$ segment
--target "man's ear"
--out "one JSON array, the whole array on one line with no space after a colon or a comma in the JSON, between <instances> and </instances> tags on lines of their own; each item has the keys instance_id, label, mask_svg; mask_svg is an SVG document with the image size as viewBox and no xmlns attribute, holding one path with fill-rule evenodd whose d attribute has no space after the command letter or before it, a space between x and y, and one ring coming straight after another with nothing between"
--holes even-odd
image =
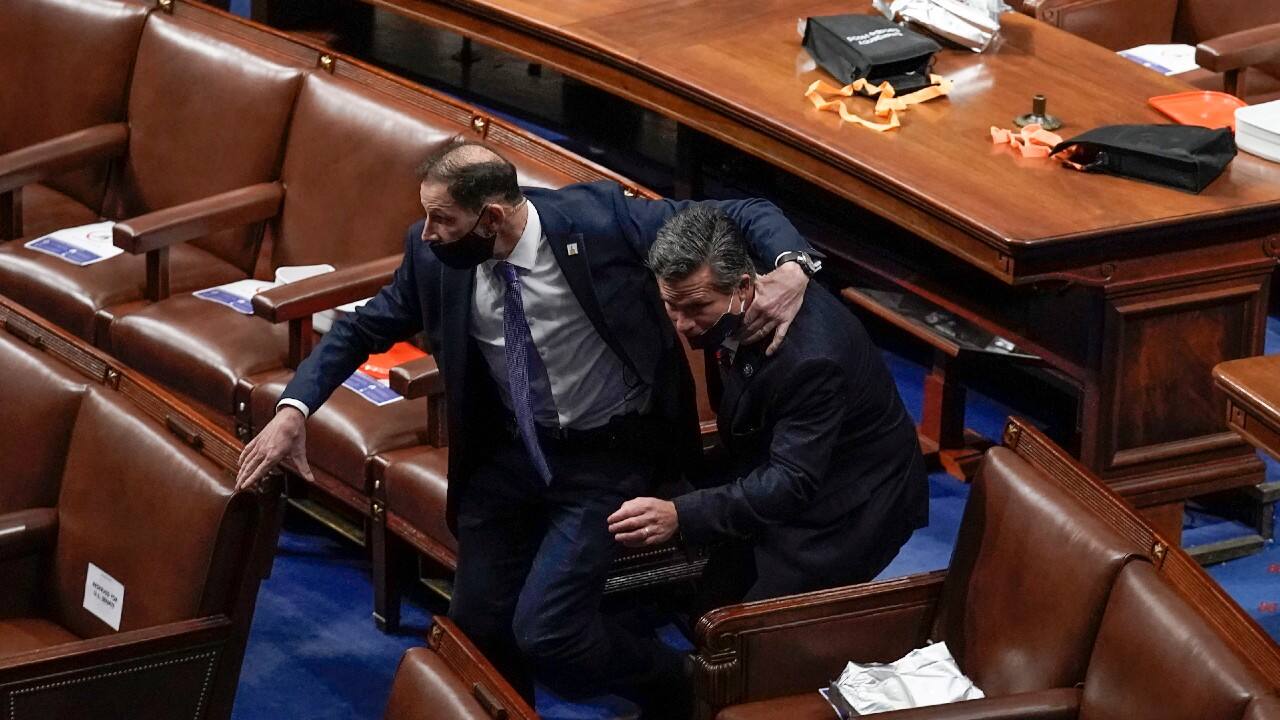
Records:
<instances>
[{"instance_id":1,"label":"man's ear","mask_svg":"<svg viewBox=\"0 0 1280 720\"><path fill-rule=\"evenodd\" d=\"M738 285L738 289L740 292L744 292L751 288L754 278L752 274L748 273L743 273L740 277Z\"/></svg>"}]
</instances>

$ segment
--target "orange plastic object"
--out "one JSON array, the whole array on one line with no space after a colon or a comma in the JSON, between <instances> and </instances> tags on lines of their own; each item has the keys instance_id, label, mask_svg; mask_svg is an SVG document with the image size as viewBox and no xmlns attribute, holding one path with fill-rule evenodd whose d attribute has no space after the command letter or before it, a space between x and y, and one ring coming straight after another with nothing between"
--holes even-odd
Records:
<instances>
[{"instance_id":1,"label":"orange plastic object","mask_svg":"<svg viewBox=\"0 0 1280 720\"><path fill-rule=\"evenodd\" d=\"M1051 132L1044 130L1037 124L1030 124L1016 132L994 126L990 126L990 132L993 143L997 145L1003 145L1007 144L1018 150L1023 157L1030 157L1043 158L1049 157L1051 148L1063 141L1061 137Z\"/></svg>"},{"instance_id":2,"label":"orange plastic object","mask_svg":"<svg viewBox=\"0 0 1280 720\"><path fill-rule=\"evenodd\" d=\"M426 353L414 346L406 342L395 343L388 352L370 355L367 361L359 369L366 374L380 380L385 380L389 378L390 369L419 358L424 357Z\"/></svg>"},{"instance_id":3,"label":"orange plastic object","mask_svg":"<svg viewBox=\"0 0 1280 720\"><path fill-rule=\"evenodd\" d=\"M1150 105L1160 112L1181 124L1201 126L1212 128L1229 128L1235 130L1235 110L1248 104L1244 101L1230 94L1214 91L1189 91L1174 94L1151 97L1148 101Z\"/></svg>"}]
</instances>

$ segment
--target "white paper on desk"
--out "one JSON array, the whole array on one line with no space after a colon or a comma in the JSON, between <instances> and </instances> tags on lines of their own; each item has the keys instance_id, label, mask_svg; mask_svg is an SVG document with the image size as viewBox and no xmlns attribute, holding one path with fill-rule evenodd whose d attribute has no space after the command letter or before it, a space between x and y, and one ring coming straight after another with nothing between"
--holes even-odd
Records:
<instances>
[{"instance_id":1,"label":"white paper on desk","mask_svg":"<svg viewBox=\"0 0 1280 720\"><path fill-rule=\"evenodd\" d=\"M112 577L92 563L88 562L83 603L83 607L115 630L119 630L121 621L125 591L124 585Z\"/></svg>"},{"instance_id":2,"label":"white paper on desk","mask_svg":"<svg viewBox=\"0 0 1280 720\"><path fill-rule=\"evenodd\" d=\"M850 662L835 685L849 705L861 715L983 698L984 694L960 671L944 642L940 642L913 651L896 662L883 664L878 663L860 664Z\"/></svg>"},{"instance_id":3,"label":"white paper on desk","mask_svg":"<svg viewBox=\"0 0 1280 720\"><path fill-rule=\"evenodd\" d=\"M276 282L248 279L233 282L193 292L194 297L223 305L242 314L249 315L254 314L251 301L254 294L279 286Z\"/></svg>"},{"instance_id":4,"label":"white paper on desk","mask_svg":"<svg viewBox=\"0 0 1280 720\"><path fill-rule=\"evenodd\" d=\"M1187 72L1200 68L1195 61L1195 46L1181 44L1147 44L1124 50L1118 51L1118 55L1168 76Z\"/></svg>"},{"instance_id":5,"label":"white paper on desk","mask_svg":"<svg viewBox=\"0 0 1280 720\"><path fill-rule=\"evenodd\" d=\"M51 255L78 266L84 266L96 263L121 254L124 250L114 246L112 236L113 220L58 230L25 243L24 247Z\"/></svg>"},{"instance_id":6,"label":"white paper on desk","mask_svg":"<svg viewBox=\"0 0 1280 720\"><path fill-rule=\"evenodd\" d=\"M284 284L335 271L334 267L328 264L317 264L301 266L282 266L276 269L275 280L279 283ZM313 330L319 333L327 333L340 313L351 313L373 298L366 298L354 302L345 304L331 310L322 311L313 315Z\"/></svg>"}]
</instances>

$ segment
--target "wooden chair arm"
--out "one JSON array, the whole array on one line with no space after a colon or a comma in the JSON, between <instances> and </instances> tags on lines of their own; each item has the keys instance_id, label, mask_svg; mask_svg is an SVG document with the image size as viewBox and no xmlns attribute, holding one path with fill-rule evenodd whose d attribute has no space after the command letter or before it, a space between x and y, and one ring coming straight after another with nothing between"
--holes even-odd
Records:
<instances>
[{"instance_id":1,"label":"wooden chair arm","mask_svg":"<svg viewBox=\"0 0 1280 720\"><path fill-rule=\"evenodd\" d=\"M695 695L703 715L712 716L719 707L812 691L836 678L847 662L891 662L926 643L941 593L945 571L935 572L721 608L703 615L696 629L694 668Z\"/></svg>"},{"instance_id":2,"label":"wooden chair arm","mask_svg":"<svg viewBox=\"0 0 1280 720\"><path fill-rule=\"evenodd\" d=\"M111 123L84 129L0 155L0 193L8 192L68 171L79 169L96 162L114 158L123 154L127 146L129 134L127 125L123 123Z\"/></svg>"},{"instance_id":3,"label":"wooden chair arm","mask_svg":"<svg viewBox=\"0 0 1280 720\"><path fill-rule=\"evenodd\" d=\"M29 555L51 546L57 533L58 516L55 508L36 508L11 512L0 516L0 560L6 560Z\"/></svg>"}]
</instances>

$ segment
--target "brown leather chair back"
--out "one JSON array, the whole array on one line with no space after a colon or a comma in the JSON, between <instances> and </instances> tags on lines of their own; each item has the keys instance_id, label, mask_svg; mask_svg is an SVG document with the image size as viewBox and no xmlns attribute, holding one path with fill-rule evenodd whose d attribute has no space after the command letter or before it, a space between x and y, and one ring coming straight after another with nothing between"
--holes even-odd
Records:
<instances>
[{"instance_id":1,"label":"brown leather chair back","mask_svg":"<svg viewBox=\"0 0 1280 720\"><path fill-rule=\"evenodd\" d=\"M1173 41L1192 45L1231 33L1274 23L1280 22L1280 3L1267 0L1179 0L1173 32ZM1276 78L1280 78L1280 61L1256 65L1256 70L1264 72Z\"/></svg>"},{"instance_id":2,"label":"brown leather chair back","mask_svg":"<svg viewBox=\"0 0 1280 720\"><path fill-rule=\"evenodd\" d=\"M405 229L423 215L414 169L434 150L452 138L459 128L444 127L440 118L345 79L315 72L303 82L287 142L282 177L288 190L272 251L272 267L326 263L339 267L402 253Z\"/></svg>"},{"instance_id":3,"label":"brown leather chair back","mask_svg":"<svg viewBox=\"0 0 1280 720\"><path fill-rule=\"evenodd\" d=\"M471 689L447 664L438 654L424 647L408 649L402 657L396 673L384 716L385 720L493 720L491 716L471 693Z\"/></svg>"},{"instance_id":4,"label":"brown leather chair back","mask_svg":"<svg viewBox=\"0 0 1280 720\"><path fill-rule=\"evenodd\" d=\"M1079 720L1236 720L1242 717L1251 700L1268 692L1264 682L1226 643L1210 622L1165 582L1149 562L1135 561L1128 564L1117 578L1105 611L1084 684Z\"/></svg>"},{"instance_id":5,"label":"brown leather chair back","mask_svg":"<svg viewBox=\"0 0 1280 720\"><path fill-rule=\"evenodd\" d=\"M142 34L130 88L127 111L130 134L128 151L109 193L106 214L120 219L277 178L287 125L303 72L286 59L241 39L158 12L150 15ZM251 274L257 252L258 228L251 227L216 234L193 242L197 245Z\"/></svg>"},{"instance_id":6,"label":"brown leather chair back","mask_svg":"<svg viewBox=\"0 0 1280 720\"><path fill-rule=\"evenodd\" d=\"M0 154L82 129L124 119L127 87L147 9L141 2L109 0L88 3L77 0L5 0L0 3L0 108ZM46 184L95 209L101 207L108 165L50 180Z\"/></svg>"},{"instance_id":7,"label":"brown leather chair back","mask_svg":"<svg viewBox=\"0 0 1280 720\"><path fill-rule=\"evenodd\" d=\"M1009 449L1000 446L989 450L974 480L945 583L932 638L946 641L962 670L989 696L1072 686L1082 681L1111 585L1127 559L1143 550L1121 536L1099 516Z\"/></svg>"},{"instance_id":8,"label":"brown leather chair back","mask_svg":"<svg viewBox=\"0 0 1280 720\"><path fill-rule=\"evenodd\" d=\"M239 516L241 505L229 505L231 478L208 459L180 442L164 427L141 414L128 400L95 386L85 396L70 440L58 508L59 524L51 586L50 619L85 639L113 633L110 627L82 607L88 563L92 563L125 586L121 631L198 617L210 603L205 600L207 591L217 592L224 601L223 588L210 587L209 577L226 578L226 568L213 567L215 556L222 565L229 560L242 561L234 550L220 553L218 546L224 527L243 527L248 520Z\"/></svg>"},{"instance_id":9,"label":"brown leather chair back","mask_svg":"<svg viewBox=\"0 0 1280 720\"><path fill-rule=\"evenodd\" d=\"M72 428L86 388L84 379L7 332L0 332L0 376L6 378L0 384L0 454L0 514L23 509L54 506L58 498L60 482Z\"/></svg>"}]
</instances>

